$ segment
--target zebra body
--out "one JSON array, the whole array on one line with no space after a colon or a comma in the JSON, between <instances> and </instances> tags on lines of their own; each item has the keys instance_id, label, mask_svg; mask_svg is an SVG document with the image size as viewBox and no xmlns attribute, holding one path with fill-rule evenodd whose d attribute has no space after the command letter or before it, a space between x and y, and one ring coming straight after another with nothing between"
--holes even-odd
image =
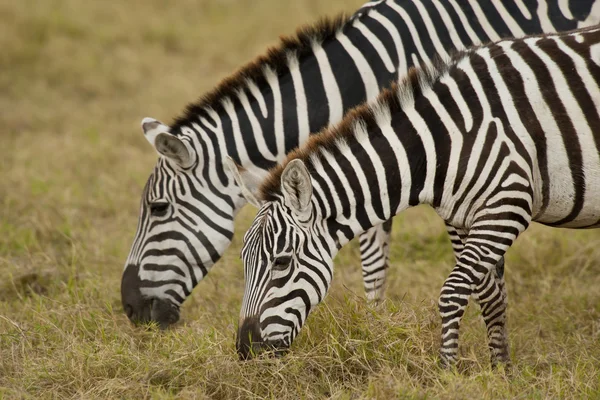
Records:
<instances>
[{"instance_id":1,"label":"zebra body","mask_svg":"<svg viewBox=\"0 0 600 400\"><path fill-rule=\"evenodd\" d=\"M533 221L556 227L589 228L600 226L600 26L567 33L506 40L467 51L446 63L413 71L397 86L383 92L375 103L363 106L348 114L340 124L318 135L289 156L283 166L273 170L259 191L250 192L263 205L245 236L242 257L247 278L238 334L238 350L243 358L251 355L250 349L266 345L288 348L312 309L325 296L332 277L333 259L339 248L360 233L414 205L430 204L447 223L459 229L464 247L440 293L439 308L442 319L441 360L448 365L457 358L459 324L471 295L480 304L486 325L493 363L510 361L506 333L506 295L500 274L494 268L520 233ZM243 177L236 175L240 185L244 186Z\"/></svg>"},{"instance_id":2,"label":"zebra body","mask_svg":"<svg viewBox=\"0 0 600 400\"><path fill-rule=\"evenodd\" d=\"M180 306L229 246L233 233L235 215L245 203L239 188L224 169L223 161L228 154L245 169L243 174L256 183L290 151L307 140L310 133L340 120L346 111L366 100L373 100L381 89L405 74L411 65L428 61L438 52L445 55L455 49L501 37L575 28L596 21L600 15L600 1L563 0L535 1L512 0L499 2L455 0L447 2L436 0L389 0L369 2L349 19L330 20L301 30L296 38L285 39L280 46L243 68L198 102L190 106L185 114L169 126L150 118L143 119L142 126L146 137L161 156L144 189L137 231L124 269L121 290L123 307L132 321L156 321L164 327L178 320ZM368 299L381 298L387 263L390 221L373 228L360 237L360 246L364 278ZM454 228L449 226L453 247L458 255L463 246Z\"/></svg>"}]
</instances>

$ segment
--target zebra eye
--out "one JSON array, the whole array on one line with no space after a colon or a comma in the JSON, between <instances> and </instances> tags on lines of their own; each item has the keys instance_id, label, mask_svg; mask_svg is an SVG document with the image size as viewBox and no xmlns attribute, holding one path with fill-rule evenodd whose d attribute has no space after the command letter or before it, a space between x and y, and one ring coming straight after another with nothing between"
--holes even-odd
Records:
<instances>
[{"instance_id":1,"label":"zebra eye","mask_svg":"<svg viewBox=\"0 0 600 400\"><path fill-rule=\"evenodd\" d=\"M159 216L164 216L167 212L169 207L169 203L165 202L156 202L150 204L150 209L151 215L161 217Z\"/></svg>"},{"instance_id":2,"label":"zebra eye","mask_svg":"<svg viewBox=\"0 0 600 400\"><path fill-rule=\"evenodd\" d=\"M282 256L274 259L272 269L275 271L282 271L286 270L289 266L292 260L293 259L289 256Z\"/></svg>"}]
</instances>

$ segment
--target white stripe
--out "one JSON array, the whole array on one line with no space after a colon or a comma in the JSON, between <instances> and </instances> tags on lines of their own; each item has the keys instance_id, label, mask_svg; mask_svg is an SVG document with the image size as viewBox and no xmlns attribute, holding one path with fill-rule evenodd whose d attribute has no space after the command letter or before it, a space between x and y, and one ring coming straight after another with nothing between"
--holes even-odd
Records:
<instances>
[{"instance_id":1,"label":"white stripe","mask_svg":"<svg viewBox=\"0 0 600 400\"><path fill-rule=\"evenodd\" d=\"M451 40L454 46L458 50L462 50L465 46L458 35L456 28L453 23L451 18L448 13L445 7L441 4L439 0L433 0L432 3L436 8L442 19L445 26L448 30Z\"/></svg>"},{"instance_id":2,"label":"white stripe","mask_svg":"<svg viewBox=\"0 0 600 400\"><path fill-rule=\"evenodd\" d=\"M378 0L376 1L370 1L366 3L360 7L361 11L363 9L370 8L374 7L388 0Z\"/></svg>"},{"instance_id":3,"label":"white stripe","mask_svg":"<svg viewBox=\"0 0 600 400\"><path fill-rule=\"evenodd\" d=\"M254 137L258 150L264 158L271 161L275 161L276 159L275 155L270 151L266 143L265 136L263 135L262 128L255 115L250 105L246 92L240 89L237 93L239 99L241 103L252 128L252 132L244 132L243 135L248 135L250 134Z\"/></svg>"},{"instance_id":4,"label":"white stripe","mask_svg":"<svg viewBox=\"0 0 600 400\"><path fill-rule=\"evenodd\" d=\"M323 85L328 102L329 110L329 124L335 124L342 120L343 114L343 103L338 85L334 75L326 53L320 44L316 43L313 46L313 52L317 60L320 69Z\"/></svg>"},{"instance_id":5,"label":"white stripe","mask_svg":"<svg viewBox=\"0 0 600 400\"><path fill-rule=\"evenodd\" d=\"M383 62L388 71L392 73L395 72L395 68L390 56L379 38L370 31L359 19L354 21L353 26L358 29L373 46L377 52L380 58Z\"/></svg>"},{"instance_id":6,"label":"white stripe","mask_svg":"<svg viewBox=\"0 0 600 400\"><path fill-rule=\"evenodd\" d=\"M274 114L274 131L277 149L277 160L280 164L286 157L285 148L285 135L283 123L283 114L282 97L277 74L269 67L265 67L264 74L273 94L274 108L273 112Z\"/></svg>"},{"instance_id":7,"label":"white stripe","mask_svg":"<svg viewBox=\"0 0 600 400\"><path fill-rule=\"evenodd\" d=\"M351 186L339 164L329 151L322 151L323 156L328 162L338 178L341 186L348 189L345 190L350 206L351 214L348 219L343 216L343 209L340 198L331 181L328 174L327 180L331 182L331 190L336 192L334 197L340 204L336 203L336 207L338 211L336 221L342 224L349 226L355 236L363 232L364 230L358 221L356 215L356 200Z\"/></svg>"},{"instance_id":8,"label":"white stripe","mask_svg":"<svg viewBox=\"0 0 600 400\"><path fill-rule=\"evenodd\" d=\"M471 39L472 45L476 45L480 43L480 39L474 31L472 27L470 26L469 21L462 9L456 2L456 0L449 0L456 13L457 13L462 24L470 39Z\"/></svg>"},{"instance_id":9,"label":"white stripe","mask_svg":"<svg viewBox=\"0 0 600 400\"><path fill-rule=\"evenodd\" d=\"M537 14L539 19L541 28L543 32L551 32L556 31L550 20L548 16L548 6L546 1L540 1L538 4Z\"/></svg>"},{"instance_id":10,"label":"white stripe","mask_svg":"<svg viewBox=\"0 0 600 400\"><path fill-rule=\"evenodd\" d=\"M457 82L453 79L446 75L440 78L440 82L446 85L450 92L452 99L456 102L465 123L464 127L466 132L468 132L472 129L473 125L473 117L470 108L466 102L459 89Z\"/></svg>"},{"instance_id":11,"label":"white stripe","mask_svg":"<svg viewBox=\"0 0 600 400\"><path fill-rule=\"evenodd\" d=\"M372 195L369 189L369 184L364 169L356 158L356 156L350 147L344 142L339 142L338 147L342 155L348 160L352 167L354 173L360 184L360 186L364 199L365 210L371 223L375 225L380 222L384 222L376 214L373 207Z\"/></svg>"},{"instance_id":12,"label":"white stripe","mask_svg":"<svg viewBox=\"0 0 600 400\"><path fill-rule=\"evenodd\" d=\"M519 9L521 13L527 20L531 20L532 18L532 16L529 10L524 3L523 0L515 0L515 3Z\"/></svg>"},{"instance_id":13,"label":"white stripe","mask_svg":"<svg viewBox=\"0 0 600 400\"><path fill-rule=\"evenodd\" d=\"M313 197L317 197L321 199L325 207L325 210L321 210L323 218L333 215L332 210L323 190L320 185L316 180L312 179L313 190L314 192ZM316 175L320 176L327 175L316 153L311 156L311 162L315 172L310 175Z\"/></svg>"},{"instance_id":14,"label":"white stripe","mask_svg":"<svg viewBox=\"0 0 600 400\"><path fill-rule=\"evenodd\" d=\"M412 185L412 180L408 157L406 151L397 134L391 125L391 116L390 111L387 105L381 105L377 104L373 109L376 122L381 131L383 136L387 139L394 152L395 157L398 163L402 188L407 188L407 191L402 191L400 201L396 210L390 210L388 188L385 178L383 179L384 183L381 195L385 216L392 216L409 207L410 189ZM380 162L380 155L376 155L378 161ZM382 171L385 175L385 170L382 165Z\"/></svg>"},{"instance_id":15,"label":"white stripe","mask_svg":"<svg viewBox=\"0 0 600 400\"><path fill-rule=\"evenodd\" d=\"M172 301L174 305L175 304L179 304L179 301L169 294L167 292L171 290L177 293L185 300L186 296L183 292L183 290L179 284L166 284L159 287L154 288L148 287L143 287L139 289L142 295L149 298L158 298ZM157 280L152 278L148 280L157 281ZM143 278L140 276L141 280L146 278ZM185 281L185 279L181 279L181 281Z\"/></svg>"},{"instance_id":16,"label":"white stripe","mask_svg":"<svg viewBox=\"0 0 600 400\"><path fill-rule=\"evenodd\" d=\"M294 54L288 54L288 65L292 78L296 99L298 127L298 142L300 145L306 142L309 136L309 125L307 103L302 77L297 56Z\"/></svg>"},{"instance_id":17,"label":"white stripe","mask_svg":"<svg viewBox=\"0 0 600 400\"><path fill-rule=\"evenodd\" d=\"M371 101L376 98L379 92L379 86L372 70L368 62L364 56L344 34L340 32L336 36L336 38L353 60L361 76L361 79L365 87L367 97L366 100Z\"/></svg>"},{"instance_id":18,"label":"white stripe","mask_svg":"<svg viewBox=\"0 0 600 400\"><path fill-rule=\"evenodd\" d=\"M379 196L382 200L384 218L390 215L387 183L385 175L385 168L381 161L380 155L374 149L368 135L366 128L362 122L354 127L354 134L356 139L366 152L371 162L376 173L375 177L369 179L376 179L380 190L380 193L370 193L368 198L373 199ZM367 185L365 190L369 190L369 186Z\"/></svg>"},{"instance_id":19,"label":"white stripe","mask_svg":"<svg viewBox=\"0 0 600 400\"><path fill-rule=\"evenodd\" d=\"M486 15L481 8L478 1L472 1L471 4L473 10L479 23L485 32L488 37L490 41L497 41L501 39L497 32L493 28L489 22Z\"/></svg>"},{"instance_id":20,"label":"white stripe","mask_svg":"<svg viewBox=\"0 0 600 400\"><path fill-rule=\"evenodd\" d=\"M490 75L494 82L501 100L504 110L510 120L511 128L515 133L523 144L526 150L529 154L530 159L536 159L535 144L527 129L524 125L515 106L510 89L499 74L497 67L490 54L490 48L487 47L478 52L478 53L485 61L490 71ZM528 174L528 179L533 180L532 172L527 162L520 157L513 160L516 163ZM498 46L502 47L507 55L514 41L498 42ZM512 154L519 154L515 147L514 141L507 141L507 144ZM521 72L521 68L512 64L517 71ZM535 104L531 104L533 105L535 109Z\"/></svg>"},{"instance_id":21,"label":"white stripe","mask_svg":"<svg viewBox=\"0 0 600 400\"><path fill-rule=\"evenodd\" d=\"M414 107L410 107L404 110L405 114L412 125L417 134L421 139L423 143L427 163L426 164L426 176L424 182L424 186L419 196L419 201L422 203L427 203L433 200L433 190L436 171L437 159L437 155L435 149L435 143L433 139L432 134L429 130L425 121L419 112L416 111Z\"/></svg>"},{"instance_id":22,"label":"white stripe","mask_svg":"<svg viewBox=\"0 0 600 400\"><path fill-rule=\"evenodd\" d=\"M373 10L368 16L372 18L380 23L386 28L393 40L395 45L396 53L398 56L398 64L397 69L398 75L398 79L400 79L406 75L408 67L407 68L408 63L401 38L397 29L391 21L382 15L377 11Z\"/></svg>"},{"instance_id":23,"label":"white stripe","mask_svg":"<svg viewBox=\"0 0 600 400\"><path fill-rule=\"evenodd\" d=\"M463 136L459 129L442 103L436 93L432 91L429 91L423 95L430 101L432 107L436 111L448 134L451 142L450 147L450 154L448 164L448 170L446 175L444 189L442 193L442 203L444 203L452 197L454 184L459 163L459 160L463 145ZM451 88L451 97L457 102L459 107L463 113L463 119L465 113L471 114L463 98L459 93L453 93ZM456 82L445 75L440 81L450 87L456 87ZM465 131L470 132L471 127ZM472 125L472 119L469 124Z\"/></svg>"},{"instance_id":24,"label":"white stripe","mask_svg":"<svg viewBox=\"0 0 600 400\"><path fill-rule=\"evenodd\" d=\"M570 20L574 20L575 19L569 7L569 0L558 0L558 4L560 11L565 18Z\"/></svg>"},{"instance_id":25,"label":"white stripe","mask_svg":"<svg viewBox=\"0 0 600 400\"><path fill-rule=\"evenodd\" d=\"M257 101L258 101L261 112L263 118L267 118L268 114L268 112L265 100L263 95L260 91L258 87L255 83L255 82L251 80L247 80L247 85L250 91Z\"/></svg>"},{"instance_id":26,"label":"white stripe","mask_svg":"<svg viewBox=\"0 0 600 400\"><path fill-rule=\"evenodd\" d=\"M421 0L413 0L416 7L419 12L422 19L427 29L428 35L434 46L438 55L442 56L445 59L449 57L445 47L441 42L436 29L433 22L430 17L426 8L422 4Z\"/></svg>"},{"instance_id":27,"label":"white stripe","mask_svg":"<svg viewBox=\"0 0 600 400\"><path fill-rule=\"evenodd\" d=\"M597 176L596 172L600 163L600 159L594 136L582 109L570 90L560 90L559 93L568 115L573 124L576 133L579 139L581 149L585 184L584 198L585 203L589 203L600 198L600 186L594 181L590 181L590 177ZM554 41L559 49L566 53L574 63L576 72L583 82L584 87L596 92L594 93L589 93L596 110L600 110L600 100L598 96L597 84L594 78L591 74L584 59L569 47L565 45L562 40L555 38ZM558 68L548 68L557 87L568 87L568 80L569 74L566 78ZM584 209L581 213L581 217L589 216L589 212ZM595 44L596 51L600 50L598 47L600 44ZM548 63L552 62L545 54ZM572 74L574 71L568 71Z\"/></svg>"},{"instance_id":28,"label":"white stripe","mask_svg":"<svg viewBox=\"0 0 600 400\"><path fill-rule=\"evenodd\" d=\"M481 129L487 130L487 126L490 122L490 117L491 113L490 106L480 81L477 75L473 69L469 59L468 58L459 62L456 68L463 71L468 77L468 79L477 97L477 101L482 109L481 116L482 114ZM483 153L482 151L485 140L485 134L480 134L480 132L473 132L476 136L470 154L464 176L458 189L457 189L455 197L460 197L474 178L474 173L480 157ZM442 218L446 218L450 216L451 209L440 209L438 212ZM463 223L465 221L453 221Z\"/></svg>"},{"instance_id":29,"label":"white stripe","mask_svg":"<svg viewBox=\"0 0 600 400\"><path fill-rule=\"evenodd\" d=\"M524 89L528 100L546 138L547 150L548 171L551 175L555 169L569 165L568 159L560 130L554 117L550 111L550 108L543 96L540 87L546 82L538 82L536 76L526 60L522 58L520 54L513 50L510 43L500 43L511 64L519 73L524 82ZM549 184L549 197L554 200L547 207L546 214L567 215L572 208L574 196L574 189L572 185L563 186L559 188ZM503 103L515 131L525 133L527 130L520 118L505 83L499 79L494 79ZM535 152L535 147L531 137L522 135L519 136L529 150ZM538 39L524 41L533 50ZM531 154L534 160L538 158L535 154ZM537 210L533 210L534 215Z\"/></svg>"},{"instance_id":30,"label":"white stripe","mask_svg":"<svg viewBox=\"0 0 600 400\"><path fill-rule=\"evenodd\" d=\"M521 37L525 36L525 33L511 15L506 9L500 0L493 0L492 2L500 15L505 24L507 25L510 30L513 37Z\"/></svg>"},{"instance_id":31,"label":"white stripe","mask_svg":"<svg viewBox=\"0 0 600 400\"><path fill-rule=\"evenodd\" d=\"M422 60L429 60L429 57L427 53L424 49L421 42L419 33L416 28L412 21L411 16L401 7L393 2L388 3L389 7L397 12L405 23L410 33L414 43L419 53Z\"/></svg>"},{"instance_id":32,"label":"white stripe","mask_svg":"<svg viewBox=\"0 0 600 400\"><path fill-rule=\"evenodd\" d=\"M511 173L502 183L501 187L507 187L515 183L518 184L528 187L530 186L530 183L525 179L519 175L515 174L516 173Z\"/></svg>"},{"instance_id":33,"label":"white stripe","mask_svg":"<svg viewBox=\"0 0 600 400\"><path fill-rule=\"evenodd\" d=\"M239 157L242 164L249 163L249 157L245 146L243 140L240 129L239 122L233 103L230 98L226 97L221 100L221 102L224 108L231 121L235 145Z\"/></svg>"}]
</instances>

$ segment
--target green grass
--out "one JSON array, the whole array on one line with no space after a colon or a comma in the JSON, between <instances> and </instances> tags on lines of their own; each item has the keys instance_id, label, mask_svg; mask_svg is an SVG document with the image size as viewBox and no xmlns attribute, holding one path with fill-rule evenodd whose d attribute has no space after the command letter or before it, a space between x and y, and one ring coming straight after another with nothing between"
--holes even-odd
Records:
<instances>
[{"instance_id":1,"label":"green grass","mask_svg":"<svg viewBox=\"0 0 600 400\"><path fill-rule=\"evenodd\" d=\"M442 224L431 210L417 207L396 219L386 302L374 308L364 301L357 243L350 243L337 258L334 284L326 301L316 310L286 358L239 362L233 345L243 285L241 262L238 257L242 234L255 213L250 207L241 212L234 243L214 270L197 288L182 310L183 323L165 332L132 327L121 310L119 289L122 268L135 230L141 189L157 158L138 128L140 119L148 115L169 122L189 102L214 86L218 81L302 23L337 11L355 9L362 1L199 0L161 1L0 0L0 178L0 398L324 398L539 398L600 398L600 233L593 231L578 232L533 226L508 253L506 273L510 300L509 327L514 368L510 373L490 371L483 324L475 306L470 308L464 324L458 372L441 371L436 364L439 324L435 303L441 286L452 265L452 255Z\"/></svg>"}]
</instances>

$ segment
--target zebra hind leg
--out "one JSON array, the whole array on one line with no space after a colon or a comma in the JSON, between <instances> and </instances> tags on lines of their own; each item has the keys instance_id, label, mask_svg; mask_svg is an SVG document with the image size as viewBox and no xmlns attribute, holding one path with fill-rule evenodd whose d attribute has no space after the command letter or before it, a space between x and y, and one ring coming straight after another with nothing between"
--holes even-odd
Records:
<instances>
[{"instance_id":1,"label":"zebra hind leg","mask_svg":"<svg viewBox=\"0 0 600 400\"><path fill-rule=\"evenodd\" d=\"M359 240L361 256L364 286L367 300L371 302L377 302L382 301L385 287L386 272L388 267L389 250L390 234L391 236L392 219L372 228L361 235Z\"/></svg>"},{"instance_id":2,"label":"zebra hind leg","mask_svg":"<svg viewBox=\"0 0 600 400\"><path fill-rule=\"evenodd\" d=\"M480 306L482 310L482 315L487 328L488 342L491 354L491 363L494 367L498 362L506 364L510 364L507 330L506 329L506 318L505 311L508 305L507 294L504 276L504 255L496 264L494 271L490 274L486 275L486 278L493 277L497 285L500 296L500 303L498 308L488 303L482 303L475 295L474 298ZM467 233L448 224L446 226L457 262L465 244ZM496 318L504 320L499 323L495 321ZM489 284L484 286L488 288Z\"/></svg>"}]
</instances>

